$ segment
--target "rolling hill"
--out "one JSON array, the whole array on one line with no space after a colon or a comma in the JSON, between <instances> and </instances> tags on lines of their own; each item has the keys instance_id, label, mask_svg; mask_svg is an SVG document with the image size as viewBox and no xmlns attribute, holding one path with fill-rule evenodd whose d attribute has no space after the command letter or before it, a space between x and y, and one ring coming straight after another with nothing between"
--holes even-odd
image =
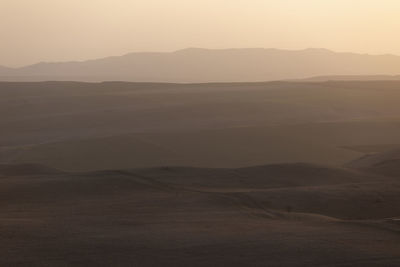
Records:
<instances>
[{"instance_id":1,"label":"rolling hill","mask_svg":"<svg viewBox=\"0 0 400 267\"><path fill-rule=\"evenodd\" d=\"M360 158L352 161L346 165L347 167L359 170L366 171L370 173L374 173L379 175L383 175L393 177L400 178L400 152L399 145L395 146L395 148L385 151L377 153L373 153L367 154Z\"/></svg>"},{"instance_id":2,"label":"rolling hill","mask_svg":"<svg viewBox=\"0 0 400 267\"><path fill-rule=\"evenodd\" d=\"M130 266L210 266L210 262L218 266L397 266L400 262L398 247L400 227L394 217L400 213L400 185L398 181L349 170L308 164L283 164L253 167L242 169L207 169L168 167L144 169L115 170L79 173L60 172L38 165L0 165L0 206L2 213L0 220L0 265L5 266L40 266L44 262L53 266L103 266L107 265Z\"/></svg>"},{"instance_id":3,"label":"rolling hill","mask_svg":"<svg viewBox=\"0 0 400 267\"><path fill-rule=\"evenodd\" d=\"M398 102L400 81L332 81L328 82L277 82L255 83L177 84L106 82L102 83L58 82L18 83L0 83L0 163L37 163L65 170L82 171L167 166L219 167L231 168L274 163L308 162L318 164L340 165L361 157L364 153L384 151L400 144L400 106Z\"/></svg>"}]
</instances>

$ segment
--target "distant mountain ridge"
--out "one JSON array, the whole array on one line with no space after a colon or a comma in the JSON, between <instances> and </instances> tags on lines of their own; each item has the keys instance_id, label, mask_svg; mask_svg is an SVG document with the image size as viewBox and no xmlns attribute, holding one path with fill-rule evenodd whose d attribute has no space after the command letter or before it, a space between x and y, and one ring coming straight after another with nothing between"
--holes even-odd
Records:
<instances>
[{"instance_id":1,"label":"distant mountain ridge","mask_svg":"<svg viewBox=\"0 0 400 267\"><path fill-rule=\"evenodd\" d=\"M14 71L16 70L14 69L2 66L0 66L0 74L6 74L4 73L10 74Z\"/></svg>"},{"instance_id":2,"label":"distant mountain ridge","mask_svg":"<svg viewBox=\"0 0 400 267\"><path fill-rule=\"evenodd\" d=\"M196 83L209 82L253 82L277 80L301 79L327 76L331 77L360 76L380 77L384 79L400 74L400 56L390 55L370 55L350 53L338 53L325 49L312 48L303 50L289 50L254 48L244 49L211 49L190 48L168 53L132 53L125 55L85 61L41 63L19 68L10 68L0 67L0 81L40 81L51 80L58 81L62 80L87 81L118 81Z\"/></svg>"},{"instance_id":3,"label":"distant mountain ridge","mask_svg":"<svg viewBox=\"0 0 400 267\"><path fill-rule=\"evenodd\" d=\"M400 75L334 75L330 76L319 76L303 79L296 80L296 81L313 82L337 81L396 81L400 80Z\"/></svg>"}]
</instances>

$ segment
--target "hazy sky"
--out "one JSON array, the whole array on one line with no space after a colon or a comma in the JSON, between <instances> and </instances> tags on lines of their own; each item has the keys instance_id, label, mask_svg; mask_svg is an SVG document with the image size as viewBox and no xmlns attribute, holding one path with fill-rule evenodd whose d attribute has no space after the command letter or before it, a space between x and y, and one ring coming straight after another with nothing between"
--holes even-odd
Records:
<instances>
[{"instance_id":1,"label":"hazy sky","mask_svg":"<svg viewBox=\"0 0 400 267\"><path fill-rule=\"evenodd\" d=\"M42 61L82 60L139 51L170 51L188 47L221 48L255 47L297 49L312 47L320 47L340 51L347 51L376 54L389 53L400 54L400 0L394 0L0 0L0 65L17 66Z\"/></svg>"}]
</instances>

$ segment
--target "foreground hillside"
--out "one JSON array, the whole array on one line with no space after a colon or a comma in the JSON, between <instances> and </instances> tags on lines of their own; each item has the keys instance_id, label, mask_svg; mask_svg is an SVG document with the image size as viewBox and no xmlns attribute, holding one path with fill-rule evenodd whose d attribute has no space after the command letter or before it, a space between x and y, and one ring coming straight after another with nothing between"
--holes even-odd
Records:
<instances>
[{"instance_id":1,"label":"foreground hillside","mask_svg":"<svg viewBox=\"0 0 400 267\"><path fill-rule=\"evenodd\" d=\"M398 266L400 262L400 228L395 218L400 215L400 181L396 178L386 178L356 171L306 164L281 164L238 169L204 169L171 167L91 172L87 173L68 173L37 165L0 165L0 205L2 212L0 220L0 265L5 266L175 266Z\"/></svg>"}]
</instances>

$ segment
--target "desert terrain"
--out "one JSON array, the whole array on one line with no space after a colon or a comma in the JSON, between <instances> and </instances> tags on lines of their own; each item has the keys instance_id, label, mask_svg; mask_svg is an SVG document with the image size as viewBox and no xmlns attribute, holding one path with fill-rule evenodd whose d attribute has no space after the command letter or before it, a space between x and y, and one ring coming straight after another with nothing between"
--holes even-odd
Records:
<instances>
[{"instance_id":1,"label":"desert terrain","mask_svg":"<svg viewBox=\"0 0 400 267\"><path fill-rule=\"evenodd\" d=\"M110 82L96 83L58 82L0 83L0 205L0 266L400 266L400 260L400 100L399 81L370 81L294 81L288 82L183 84Z\"/></svg>"},{"instance_id":2,"label":"desert terrain","mask_svg":"<svg viewBox=\"0 0 400 267\"><path fill-rule=\"evenodd\" d=\"M39 165L0 165L1 201L1 241L0 263L4 266L276 266L398 266L400 262L399 248L400 236L399 214L400 184L397 176L392 177L346 169L307 164L280 164L234 169L218 169L171 167L87 172L65 172Z\"/></svg>"},{"instance_id":3,"label":"desert terrain","mask_svg":"<svg viewBox=\"0 0 400 267\"><path fill-rule=\"evenodd\" d=\"M256 83L168 84L107 82L101 83L55 82L31 83L0 83L0 162L8 164L35 163L68 171L84 171L169 166L232 168L279 163L293 163L302 162L338 166L360 158L366 154L393 149L400 143L400 106L398 102L400 81L331 81L327 82L278 82Z\"/></svg>"}]
</instances>

